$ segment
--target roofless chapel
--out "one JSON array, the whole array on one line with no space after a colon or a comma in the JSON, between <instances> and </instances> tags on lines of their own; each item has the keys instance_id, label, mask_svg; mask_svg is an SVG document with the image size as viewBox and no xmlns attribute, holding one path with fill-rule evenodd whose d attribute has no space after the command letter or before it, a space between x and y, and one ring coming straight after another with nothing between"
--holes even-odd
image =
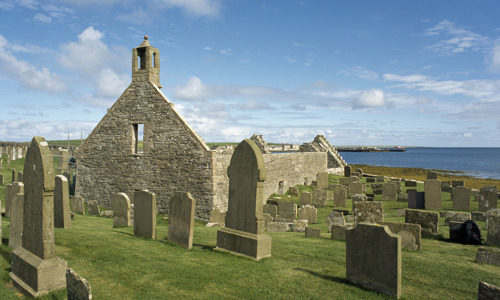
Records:
<instances>
[{"instance_id":1,"label":"roofless chapel","mask_svg":"<svg viewBox=\"0 0 500 300\"><path fill-rule=\"evenodd\" d=\"M137 47L132 50L132 82L113 105L76 152L78 165L77 173L76 194L82 196L86 200L97 200L101 206L111 208L111 200L113 195L118 192L126 193L133 203L134 192L138 190L148 190L156 193L159 213L168 213L170 199L176 191L190 192L196 200L196 218L208 219L212 210L217 209L223 212L227 210L229 184L227 171L233 150L210 150L206 144L175 110L174 106L161 91L160 76L160 51L149 44L147 35L145 40ZM327 156L329 152L303 152L276 154L270 154L262 149L268 176L264 186L264 200L273 193L282 192L290 186L307 183L316 179L316 174L327 170L329 165Z\"/></svg>"}]
</instances>

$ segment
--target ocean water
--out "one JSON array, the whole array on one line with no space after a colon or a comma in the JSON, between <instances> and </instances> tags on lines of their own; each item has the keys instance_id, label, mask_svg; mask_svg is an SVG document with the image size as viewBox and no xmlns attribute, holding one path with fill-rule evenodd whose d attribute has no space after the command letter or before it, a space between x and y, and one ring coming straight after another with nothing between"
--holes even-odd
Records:
<instances>
[{"instance_id":1,"label":"ocean water","mask_svg":"<svg viewBox=\"0 0 500 300\"><path fill-rule=\"evenodd\" d=\"M500 179L500 148L442 148L427 147L423 148L407 148L407 152L338 152L348 164L361 164L394 167L410 167L430 169L456 171L460 171L467 175L482 178L491 178Z\"/></svg>"}]
</instances>

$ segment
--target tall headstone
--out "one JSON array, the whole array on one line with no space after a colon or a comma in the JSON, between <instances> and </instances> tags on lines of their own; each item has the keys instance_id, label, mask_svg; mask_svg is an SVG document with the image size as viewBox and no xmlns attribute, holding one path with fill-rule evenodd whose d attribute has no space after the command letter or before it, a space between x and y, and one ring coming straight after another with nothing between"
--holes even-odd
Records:
<instances>
[{"instance_id":1,"label":"tall headstone","mask_svg":"<svg viewBox=\"0 0 500 300\"><path fill-rule=\"evenodd\" d=\"M317 187L320 189L328 189L328 172L319 172L317 175Z\"/></svg>"},{"instance_id":2,"label":"tall headstone","mask_svg":"<svg viewBox=\"0 0 500 300\"><path fill-rule=\"evenodd\" d=\"M347 192L346 188L342 187L337 187L334 191L334 206L338 206L342 207L346 206L347 196Z\"/></svg>"},{"instance_id":3,"label":"tall headstone","mask_svg":"<svg viewBox=\"0 0 500 300\"><path fill-rule=\"evenodd\" d=\"M480 189L479 206L478 210L481 211L488 211L488 210L497 208L498 194L498 190L496 186L485 186Z\"/></svg>"},{"instance_id":4,"label":"tall headstone","mask_svg":"<svg viewBox=\"0 0 500 300\"><path fill-rule=\"evenodd\" d=\"M176 192L170 201L168 233L168 240L176 243L185 248L190 249L192 248L193 239L194 219L196 200L192 198L191 194L187 192Z\"/></svg>"},{"instance_id":5,"label":"tall headstone","mask_svg":"<svg viewBox=\"0 0 500 300\"><path fill-rule=\"evenodd\" d=\"M317 222L317 209L311 206L304 206L298 209L298 219L301 220L308 220L308 224L316 224Z\"/></svg>"},{"instance_id":6,"label":"tall headstone","mask_svg":"<svg viewBox=\"0 0 500 300\"><path fill-rule=\"evenodd\" d=\"M387 182L382 185L382 200L397 200L398 196L398 187L396 183L394 182Z\"/></svg>"},{"instance_id":7,"label":"tall headstone","mask_svg":"<svg viewBox=\"0 0 500 300\"><path fill-rule=\"evenodd\" d=\"M84 205L84 198L80 196L74 196L72 197L71 198L71 211L75 212L73 213L85 214Z\"/></svg>"},{"instance_id":8,"label":"tall headstone","mask_svg":"<svg viewBox=\"0 0 500 300\"><path fill-rule=\"evenodd\" d=\"M359 182L353 182L350 186L350 193L351 195L358 194L363 194L363 183Z\"/></svg>"},{"instance_id":9,"label":"tall headstone","mask_svg":"<svg viewBox=\"0 0 500 300\"><path fill-rule=\"evenodd\" d=\"M470 211L471 209L470 194L470 189L464 186L457 186L452 189L451 197L453 204L453 210L463 210Z\"/></svg>"},{"instance_id":10,"label":"tall headstone","mask_svg":"<svg viewBox=\"0 0 500 300\"><path fill-rule=\"evenodd\" d=\"M62 149L60 153L61 157L61 165L60 163L61 172L64 172L69 170L69 154L68 150L64 149Z\"/></svg>"},{"instance_id":11,"label":"tall headstone","mask_svg":"<svg viewBox=\"0 0 500 300\"><path fill-rule=\"evenodd\" d=\"M12 195L12 184L6 184L5 189L5 215L8 216L10 215L10 210Z\"/></svg>"},{"instance_id":12,"label":"tall headstone","mask_svg":"<svg viewBox=\"0 0 500 300\"><path fill-rule=\"evenodd\" d=\"M5 181L4 180L4 175L1 175L0 173L0 185L4 185Z\"/></svg>"},{"instance_id":13,"label":"tall headstone","mask_svg":"<svg viewBox=\"0 0 500 300\"><path fill-rule=\"evenodd\" d=\"M23 182L23 177L24 177L23 175L23 171L19 171L18 174L18 176L17 181L19 182Z\"/></svg>"},{"instance_id":14,"label":"tall headstone","mask_svg":"<svg viewBox=\"0 0 500 300\"><path fill-rule=\"evenodd\" d=\"M226 217L225 227L220 229L217 233L217 248L231 252L251 257L257 260L271 256L271 237L264 233L264 220L262 215L263 191L263 187L267 174L263 157L258 147L250 139L244 139L236 148L231 158L230 164L228 168L229 186L229 190L228 209Z\"/></svg>"},{"instance_id":15,"label":"tall headstone","mask_svg":"<svg viewBox=\"0 0 500 300\"><path fill-rule=\"evenodd\" d=\"M442 210L442 197L441 193L442 193L440 181L435 179L430 179L425 181L424 185L425 199L425 207L426 209L437 210Z\"/></svg>"},{"instance_id":16,"label":"tall headstone","mask_svg":"<svg viewBox=\"0 0 500 300\"><path fill-rule=\"evenodd\" d=\"M71 221L69 197L69 189L68 182L67 178L61 175L57 175L55 178L54 201L54 226L57 228L71 228Z\"/></svg>"},{"instance_id":17,"label":"tall headstone","mask_svg":"<svg viewBox=\"0 0 500 300\"><path fill-rule=\"evenodd\" d=\"M131 226L131 206L129 197L124 193L120 192L113 195L112 201L113 217L113 228L126 227Z\"/></svg>"},{"instance_id":18,"label":"tall headstone","mask_svg":"<svg viewBox=\"0 0 500 300\"><path fill-rule=\"evenodd\" d=\"M68 268L66 274L67 293L68 297L67 300L92 300L92 290L90 285L85 278L82 277L70 268Z\"/></svg>"},{"instance_id":19,"label":"tall headstone","mask_svg":"<svg viewBox=\"0 0 500 300\"><path fill-rule=\"evenodd\" d=\"M22 241L22 246L12 250L10 276L15 287L22 291L26 295L36 297L66 286L66 280L65 275L68 263L55 255L53 214L54 210L53 198L54 186L54 173L51 154L47 143L43 137L34 137L27 153L24 168L24 182L25 186L24 201L24 217Z\"/></svg>"},{"instance_id":20,"label":"tall headstone","mask_svg":"<svg viewBox=\"0 0 500 300\"><path fill-rule=\"evenodd\" d=\"M155 239L156 239L156 217L157 213L156 200L156 194L149 191L145 190L143 191L136 191L134 194L134 235Z\"/></svg>"},{"instance_id":21,"label":"tall headstone","mask_svg":"<svg viewBox=\"0 0 500 300\"><path fill-rule=\"evenodd\" d=\"M401 250L401 237L391 232L387 226L382 226L374 224L359 223L353 229L347 230L346 237L346 276L347 280L360 285L366 288L375 290L397 298L401 296L402 259Z\"/></svg>"},{"instance_id":22,"label":"tall headstone","mask_svg":"<svg viewBox=\"0 0 500 300\"><path fill-rule=\"evenodd\" d=\"M344 177L351 177L351 166L347 165L344 168Z\"/></svg>"},{"instance_id":23,"label":"tall headstone","mask_svg":"<svg viewBox=\"0 0 500 300\"><path fill-rule=\"evenodd\" d=\"M500 246L500 209L492 209L487 212L487 219L486 223L487 231L487 243L490 245Z\"/></svg>"},{"instance_id":24,"label":"tall headstone","mask_svg":"<svg viewBox=\"0 0 500 300\"><path fill-rule=\"evenodd\" d=\"M16 178L16 174L17 172L15 168L12 168L12 181L13 183L17 181Z\"/></svg>"},{"instance_id":25,"label":"tall headstone","mask_svg":"<svg viewBox=\"0 0 500 300\"><path fill-rule=\"evenodd\" d=\"M308 205L312 205L312 197L311 193L305 191L301 193L300 198L300 204L301 206Z\"/></svg>"},{"instance_id":26,"label":"tall headstone","mask_svg":"<svg viewBox=\"0 0 500 300\"><path fill-rule=\"evenodd\" d=\"M418 193L416 189L409 189L407 190L408 196L408 208L413 209L424 209L425 207L425 192L419 192Z\"/></svg>"},{"instance_id":27,"label":"tall headstone","mask_svg":"<svg viewBox=\"0 0 500 300\"><path fill-rule=\"evenodd\" d=\"M18 193L15 199L12 199L10 215L10 223L9 242L9 246L11 249L15 249L18 247L22 246L22 239L24 211L24 194Z\"/></svg>"}]
</instances>

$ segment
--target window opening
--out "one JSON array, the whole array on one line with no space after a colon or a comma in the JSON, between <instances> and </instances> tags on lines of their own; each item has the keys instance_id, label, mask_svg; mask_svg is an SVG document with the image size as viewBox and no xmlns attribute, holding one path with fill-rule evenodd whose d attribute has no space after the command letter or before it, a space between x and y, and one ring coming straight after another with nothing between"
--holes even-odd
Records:
<instances>
[{"instance_id":1,"label":"window opening","mask_svg":"<svg viewBox=\"0 0 500 300\"><path fill-rule=\"evenodd\" d=\"M138 63L139 69L145 69L146 67L146 49L144 48L139 48L137 49L138 59Z\"/></svg>"},{"instance_id":2,"label":"window opening","mask_svg":"<svg viewBox=\"0 0 500 300\"><path fill-rule=\"evenodd\" d=\"M144 124L133 124L134 136L134 148L135 152L133 153L139 154L143 153L144 139Z\"/></svg>"}]
</instances>

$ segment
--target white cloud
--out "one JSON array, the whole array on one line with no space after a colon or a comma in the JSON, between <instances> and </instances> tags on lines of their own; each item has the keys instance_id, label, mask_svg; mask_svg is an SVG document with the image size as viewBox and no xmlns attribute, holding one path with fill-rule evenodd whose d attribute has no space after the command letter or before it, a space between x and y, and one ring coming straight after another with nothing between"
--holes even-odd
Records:
<instances>
[{"instance_id":1,"label":"white cloud","mask_svg":"<svg viewBox=\"0 0 500 300\"><path fill-rule=\"evenodd\" d=\"M233 50L230 48L226 48L228 49L223 49L219 51L220 54L229 55L233 55Z\"/></svg>"},{"instance_id":2,"label":"white cloud","mask_svg":"<svg viewBox=\"0 0 500 300\"><path fill-rule=\"evenodd\" d=\"M470 50L476 51L482 49L490 43L488 38L465 29L448 20L444 20L433 27L426 30L425 35L433 37L442 37L446 36L445 39L442 39L429 47L430 49L445 55L450 55L463 52Z\"/></svg>"},{"instance_id":3,"label":"white cloud","mask_svg":"<svg viewBox=\"0 0 500 300\"><path fill-rule=\"evenodd\" d=\"M203 48L203 49L207 51L211 51L213 49L211 47L207 46Z\"/></svg>"},{"instance_id":4,"label":"white cloud","mask_svg":"<svg viewBox=\"0 0 500 300\"><path fill-rule=\"evenodd\" d=\"M207 88L205 86L198 77L190 77L187 83L184 87L179 87L174 90L174 97L177 98L187 100L200 100L203 98L208 96L207 92Z\"/></svg>"},{"instance_id":5,"label":"white cloud","mask_svg":"<svg viewBox=\"0 0 500 300\"><path fill-rule=\"evenodd\" d=\"M38 21L42 23L44 23L48 24L52 23L52 18L43 14L39 13L33 17L33 18Z\"/></svg>"},{"instance_id":6,"label":"white cloud","mask_svg":"<svg viewBox=\"0 0 500 300\"><path fill-rule=\"evenodd\" d=\"M9 45L8 41L0 34L0 70L1 76L7 79L14 79L19 81L21 85L28 89L53 93L64 92L66 91L66 87L62 79L57 75L51 72L46 68L39 69L26 61L17 59L8 49Z\"/></svg>"},{"instance_id":7,"label":"white cloud","mask_svg":"<svg viewBox=\"0 0 500 300\"><path fill-rule=\"evenodd\" d=\"M219 16L221 7L219 1L215 0L155 0L155 3L161 6L168 8L179 8L184 11L187 15L199 17L209 17L211 18Z\"/></svg>"},{"instance_id":8,"label":"white cloud","mask_svg":"<svg viewBox=\"0 0 500 300\"><path fill-rule=\"evenodd\" d=\"M357 66L349 70L343 70L339 72L341 74L350 76L354 76L367 80L375 80L379 78L379 77L378 73L366 69L360 66Z\"/></svg>"},{"instance_id":9,"label":"white cloud","mask_svg":"<svg viewBox=\"0 0 500 300\"><path fill-rule=\"evenodd\" d=\"M16 120L0 120L0 140L21 141L29 141L35 136L43 136L48 140L65 140L68 136L68 131L70 134L70 138L73 139L80 138L82 131L85 138L88 133L92 131L97 124L97 122L80 121L75 120L58 122L50 121L35 121L23 119L18 119Z\"/></svg>"},{"instance_id":10,"label":"white cloud","mask_svg":"<svg viewBox=\"0 0 500 300\"><path fill-rule=\"evenodd\" d=\"M30 9L37 9L37 4L38 4L36 0L17 0L17 3L21 6Z\"/></svg>"},{"instance_id":11,"label":"white cloud","mask_svg":"<svg viewBox=\"0 0 500 300\"><path fill-rule=\"evenodd\" d=\"M238 105L238 109L239 108L243 110L256 110L269 109L271 108L267 102L255 100L256 99L248 99L243 103Z\"/></svg>"},{"instance_id":12,"label":"white cloud","mask_svg":"<svg viewBox=\"0 0 500 300\"><path fill-rule=\"evenodd\" d=\"M362 92L359 98L353 100L353 107L354 109L365 108L383 107L386 103L385 100L384 93L382 90L378 89L373 89L366 91Z\"/></svg>"},{"instance_id":13,"label":"white cloud","mask_svg":"<svg viewBox=\"0 0 500 300\"><path fill-rule=\"evenodd\" d=\"M118 74L114 71L110 69L103 69L99 74L97 80L97 84L96 88L97 96L114 98L118 98L124 91L130 83L130 78L125 74Z\"/></svg>"},{"instance_id":14,"label":"white cloud","mask_svg":"<svg viewBox=\"0 0 500 300\"><path fill-rule=\"evenodd\" d=\"M499 72L500 70L500 39L497 39L497 40L494 46L493 47L489 59L488 57L489 67L490 71L497 72Z\"/></svg>"}]
</instances>

